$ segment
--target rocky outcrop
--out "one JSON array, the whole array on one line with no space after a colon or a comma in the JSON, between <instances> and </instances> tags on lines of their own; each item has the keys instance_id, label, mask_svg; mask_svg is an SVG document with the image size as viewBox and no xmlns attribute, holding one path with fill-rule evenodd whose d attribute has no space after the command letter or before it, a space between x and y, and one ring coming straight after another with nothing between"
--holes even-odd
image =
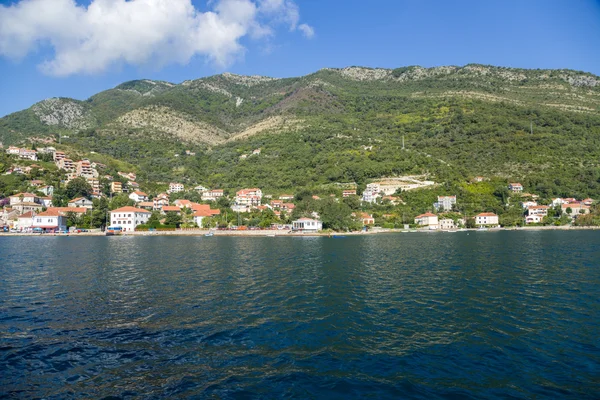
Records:
<instances>
[{"instance_id":1,"label":"rocky outcrop","mask_svg":"<svg viewBox=\"0 0 600 400\"><path fill-rule=\"evenodd\" d=\"M32 110L43 124L77 130L88 128L94 125L93 118L83 105L70 99L51 98L42 101L32 106Z\"/></svg>"}]
</instances>

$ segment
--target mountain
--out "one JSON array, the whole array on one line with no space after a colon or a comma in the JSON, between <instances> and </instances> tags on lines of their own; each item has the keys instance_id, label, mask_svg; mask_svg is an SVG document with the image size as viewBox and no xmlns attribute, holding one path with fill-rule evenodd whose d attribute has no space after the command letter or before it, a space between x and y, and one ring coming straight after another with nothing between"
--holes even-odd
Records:
<instances>
[{"instance_id":1,"label":"mountain","mask_svg":"<svg viewBox=\"0 0 600 400\"><path fill-rule=\"evenodd\" d=\"M592 74L569 70L527 70L478 65L427 68L414 66L391 69L352 67L340 69L327 68L303 77L281 79L258 76L241 76L228 73L179 83L145 80L127 82L82 101L61 98L44 100L28 109L0 118L0 139L6 146L35 137L66 134L65 145L80 150L95 151L137 165L142 178L150 182L178 179L186 182L225 187L252 185L281 189L351 182L362 184L375 178L411 174L427 174L438 182L463 181L474 175L494 176L520 180L548 195L564 192L600 195L600 78ZM242 157L256 148L261 148L260 156ZM185 149L197 154L185 157Z\"/></svg>"}]
</instances>

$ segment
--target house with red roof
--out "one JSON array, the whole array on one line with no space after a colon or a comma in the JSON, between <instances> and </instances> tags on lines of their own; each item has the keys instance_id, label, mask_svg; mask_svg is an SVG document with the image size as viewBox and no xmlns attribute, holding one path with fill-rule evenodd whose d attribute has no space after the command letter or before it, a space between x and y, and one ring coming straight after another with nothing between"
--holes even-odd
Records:
<instances>
[{"instance_id":1,"label":"house with red roof","mask_svg":"<svg viewBox=\"0 0 600 400\"><path fill-rule=\"evenodd\" d=\"M88 199L83 197L79 197L68 202L68 207L82 207L88 209L92 209L93 207L93 203L92 201Z\"/></svg>"},{"instance_id":2,"label":"house with red roof","mask_svg":"<svg viewBox=\"0 0 600 400\"><path fill-rule=\"evenodd\" d=\"M499 219L498 215L495 214L490 212L484 212L486 213L481 213L475 216L475 225L480 226L499 226Z\"/></svg>"},{"instance_id":3,"label":"house with red roof","mask_svg":"<svg viewBox=\"0 0 600 400\"><path fill-rule=\"evenodd\" d=\"M253 207L260 205L262 198L262 193L261 189L257 188L250 188L248 189L243 189L237 192L236 193L235 201L236 205L240 206Z\"/></svg>"},{"instance_id":4,"label":"house with red roof","mask_svg":"<svg viewBox=\"0 0 600 400\"><path fill-rule=\"evenodd\" d=\"M419 226L426 226L433 230L434 229L438 229L439 224L438 217L438 216L432 213L428 212L423 214L419 215L414 219L414 223Z\"/></svg>"},{"instance_id":5,"label":"house with red roof","mask_svg":"<svg viewBox=\"0 0 600 400\"><path fill-rule=\"evenodd\" d=\"M209 218L216 215L220 214L220 209L211 209L209 205L198 204L193 207L194 212L193 217L194 221L198 227L202 227L203 222L205 218Z\"/></svg>"},{"instance_id":6,"label":"house with red roof","mask_svg":"<svg viewBox=\"0 0 600 400\"><path fill-rule=\"evenodd\" d=\"M509 183L508 188L508 189L514 193L522 193L523 191L523 187L521 183Z\"/></svg>"},{"instance_id":7,"label":"house with red roof","mask_svg":"<svg viewBox=\"0 0 600 400\"><path fill-rule=\"evenodd\" d=\"M575 217L580 214L589 214L590 210L590 206L585 205L581 202L571 202L563 204L562 203L561 208L563 213L572 217Z\"/></svg>"},{"instance_id":8,"label":"house with red roof","mask_svg":"<svg viewBox=\"0 0 600 400\"><path fill-rule=\"evenodd\" d=\"M175 212L176 214L180 214L181 212L181 208L177 206L176 206L167 205L163 206L161 210L163 214L164 213L171 212Z\"/></svg>"},{"instance_id":9,"label":"house with red roof","mask_svg":"<svg viewBox=\"0 0 600 400\"><path fill-rule=\"evenodd\" d=\"M122 227L123 232L134 231L137 226L148 222L151 212L147 210L130 206L126 206L110 211L110 225L114 227L118 226Z\"/></svg>"},{"instance_id":10,"label":"house with red roof","mask_svg":"<svg viewBox=\"0 0 600 400\"><path fill-rule=\"evenodd\" d=\"M148 200L148 195L144 192L138 190L134 190L129 196L130 199L137 203L144 202Z\"/></svg>"},{"instance_id":11,"label":"house with red roof","mask_svg":"<svg viewBox=\"0 0 600 400\"><path fill-rule=\"evenodd\" d=\"M37 214L33 219L33 229L37 228L41 229L45 232L61 231L66 230L67 218L56 210L48 209L47 211Z\"/></svg>"}]
</instances>

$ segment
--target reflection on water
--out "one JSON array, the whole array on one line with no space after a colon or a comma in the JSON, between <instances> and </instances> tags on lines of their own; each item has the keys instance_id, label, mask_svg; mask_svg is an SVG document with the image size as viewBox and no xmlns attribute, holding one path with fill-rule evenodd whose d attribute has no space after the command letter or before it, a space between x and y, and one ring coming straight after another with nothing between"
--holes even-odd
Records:
<instances>
[{"instance_id":1,"label":"reflection on water","mask_svg":"<svg viewBox=\"0 0 600 400\"><path fill-rule=\"evenodd\" d=\"M0 395L17 398L210 397L280 396L342 398L365 396L423 398L441 397L594 398L600 393L600 317L600 253L596 232L477 232L457 233L381 235L333 239L322 237L291 238L165 237L45 237L0 239Z\"/></svg>"}]
</instances>

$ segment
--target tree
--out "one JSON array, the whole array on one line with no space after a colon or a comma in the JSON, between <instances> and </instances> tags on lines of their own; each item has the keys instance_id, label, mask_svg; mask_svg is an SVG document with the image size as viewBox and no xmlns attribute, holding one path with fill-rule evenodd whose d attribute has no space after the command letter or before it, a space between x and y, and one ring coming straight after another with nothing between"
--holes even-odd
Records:
<instances>
[{"instance_id":1,"label":"tree","mask_svg":"<svg viewBox=\"0 0 600 400\"><path fill-rule=\"evenodd\" d=\"M229 208L231 205L229 199L223 196L224 197L219 197L216 202L218 208L221 209Z\"/></svg>"},{"instance_id":2,"label":"tree","mask_svg":"<svg viewBox=\"0 0 600 400\"><path fill-rule=\"evenodd\" d=\"M175 212L167 212L166 215L165 221L165 225L174 226L178 228L179 228L182 222L182 216Z\"/></svg>"},{"instance_id":3,"label":"tree","mask_svg":"<svg viewBox=\"0 0 600 400\"><path fill-rule=\"evenodd\" d=\"M349 206L344 203L338 203L328 199L320 210L321 221L322 220L324 229L331 229L336 231L359 230L362 224L356 221L352 217L352 211Z\"/></svg>"},{"instance_id":4,"label":"tree","mask_svg":"<svg viewBox=\"0 0 600 400\"><path fill-rule=\"evenodd\" d=\"M68 199L73 199L78 197L82 197L89 198L93 192L92 188L86 180L86 179L82 177L78 177L68 182L66 189L66 195Z\"/></svg>"},{"instance_id":5,"label":"tree","mask_svg":"<svg viewBox=\"0 0 600 400\"><path fill-rule=\"evenodd\" d=\"M109 205L110 210L113 210L121 207L128 206L132 206L135 204L134 201L129 198L127 194L123 193L122 193L112 198Z\"/></svg>"}]
</instances>

